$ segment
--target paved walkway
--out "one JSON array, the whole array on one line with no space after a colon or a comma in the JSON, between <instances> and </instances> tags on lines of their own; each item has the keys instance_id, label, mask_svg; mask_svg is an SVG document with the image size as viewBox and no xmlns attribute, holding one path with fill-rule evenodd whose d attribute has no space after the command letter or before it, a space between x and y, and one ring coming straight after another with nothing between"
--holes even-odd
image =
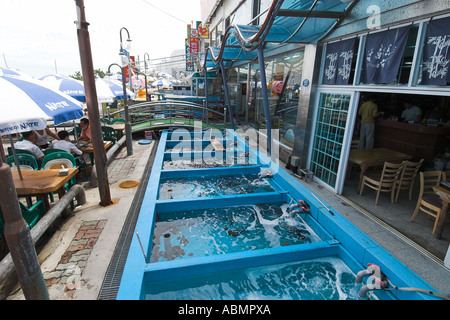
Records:
<instances>
[{"instance_id":1,"label":"paved walkway","mask_svg":"<svg viewBox=\"0 0 450 320\"><path fill-rule=\"evenodd\" d=\"M97 188L90 187L88 182L83 182L85 188L87 203L75 209L74 214L64 220L55 232L46 242L44 247L39 250L38 257L51 300L97 300L100 289L123 225L134 197L137 187L129 188L123 188L119 186L122 182L131 180L140 182L145 167L155 143L153 142L149 145L140 145L136 139L133 143L133 155L127 156L126 146L120 149L108 166L108 176L113 204L107 207L102 207L98 204L100 196ZM11 300L20 300L25 299L20 287L17 283L6 299Z\"/></svg>"}]
</instances>

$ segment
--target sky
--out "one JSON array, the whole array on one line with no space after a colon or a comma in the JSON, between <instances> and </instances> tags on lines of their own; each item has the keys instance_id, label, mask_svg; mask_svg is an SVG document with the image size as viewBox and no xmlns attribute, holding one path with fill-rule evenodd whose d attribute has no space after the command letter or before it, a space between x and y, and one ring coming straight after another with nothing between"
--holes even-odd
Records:
<instances>
[{"instance_id":1,"label":"sky","mask_svg":"<svg viewBox=\"0 0 450 320\"><path fill-rule=\"evenodd\" d=\"M131 40L130 54L143 59L146 52L151 59L167 57L175 50L183 50L187 24L201 19L200 0L84 0L85 11L90 40L94 69L100 69L106 72L111 63L120 63L119 53L120 47L120 33L125 47L128 35L125 30L120 31L123 26L128 30ZM20 70L36 78L55 73L70 75L81 70L80 56L75 22L77 18L75 0L0 0L0 67L7 67ZM119 71L118 67L111 67L111 73Z\"/></svg>"}]
</instances>

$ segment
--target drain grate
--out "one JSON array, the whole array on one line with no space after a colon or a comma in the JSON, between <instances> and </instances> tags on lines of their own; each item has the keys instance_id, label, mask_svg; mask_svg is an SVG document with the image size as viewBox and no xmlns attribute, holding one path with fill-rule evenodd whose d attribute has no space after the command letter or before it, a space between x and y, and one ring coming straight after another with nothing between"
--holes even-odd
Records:
<instances>
[{"instance_id":1,"label":"drain grate","mask_svg":"<svg viewBox=\"0 0 450 320\"><path fill-rule=\"evenodd\" d=\"M131 242L143 199L153 163L155 154L157 149L157 145L155 145L150 156L141 181L134 197L126 219L122 229L112 257L106 273L98 296L98 300L115 300L119 289L121 279Z\"/></svg>"}]
</instances>

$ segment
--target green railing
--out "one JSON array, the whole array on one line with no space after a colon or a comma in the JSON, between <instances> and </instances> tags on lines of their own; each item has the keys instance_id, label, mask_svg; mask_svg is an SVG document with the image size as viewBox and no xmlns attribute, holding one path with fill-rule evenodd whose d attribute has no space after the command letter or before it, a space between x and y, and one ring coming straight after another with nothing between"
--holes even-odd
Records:
<instances>
[{"instance_id":1,"label":"green railing","mask_svg":"<svg viewBox=\"0 0 450 320\"><path fill-rule=\"evenodd\" d=\"M202 125L208 127L212 127L222 129L227 126L226 107L223 112L204 107L205 106L191 102L175 100L162 100L160 101L151 101L139 103L129 106L129 116L133 131L143 128L168 126L173 125L194 125L194 121L201 121ZM112 119L118 116L124 118L124 109L113 112L108 112L108 118Z\"/></svg>"}]
</instances>

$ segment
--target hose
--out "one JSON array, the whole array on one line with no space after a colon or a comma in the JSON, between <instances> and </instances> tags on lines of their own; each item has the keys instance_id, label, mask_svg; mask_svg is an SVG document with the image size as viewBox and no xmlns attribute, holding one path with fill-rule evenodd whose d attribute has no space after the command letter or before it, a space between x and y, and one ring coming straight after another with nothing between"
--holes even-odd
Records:
<instances>
[{"instance_id":1,"label":"hose","mask_svg":"<svg viewBox=\"0 0 450 320\"><path fill-rule=\"evenodd\" d=\"M417 288L398 287L396 286L388 279L388 283L392 286L392 290L393 289L404 291L410 291L419 292L423 293L437 296L445 300L450 300L450 297L439 293L428 290ZM391 290L391 288L386 289L389 290Z\"/></svg>"}]
</instances>

